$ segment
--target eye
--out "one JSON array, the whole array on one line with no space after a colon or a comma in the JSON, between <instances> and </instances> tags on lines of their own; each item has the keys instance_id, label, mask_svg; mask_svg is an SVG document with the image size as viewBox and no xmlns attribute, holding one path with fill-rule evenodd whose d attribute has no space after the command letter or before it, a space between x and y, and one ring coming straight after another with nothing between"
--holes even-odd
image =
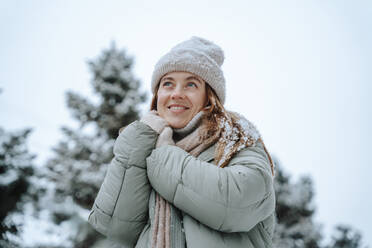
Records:
<instances>
[{"instance_id":1,"label":"eye","mask_svg":"<svg viewBox=\"0 0 372 248\"><path fill-rule=\"evenodd\" d=\"M166 81L162 83L163 88L164 87L168 87L172 86L172 82Z\"/></svg>"},{"instance_id":2,"label":"eye","mask_svg":"<svg viewBox=\"0 0 372 248\"><path fill-rule=\"evenodd\" d=\"M192 82L188 82L187 85L187 87L197 87L196 83Z\"/></svg>"}]
</instances>

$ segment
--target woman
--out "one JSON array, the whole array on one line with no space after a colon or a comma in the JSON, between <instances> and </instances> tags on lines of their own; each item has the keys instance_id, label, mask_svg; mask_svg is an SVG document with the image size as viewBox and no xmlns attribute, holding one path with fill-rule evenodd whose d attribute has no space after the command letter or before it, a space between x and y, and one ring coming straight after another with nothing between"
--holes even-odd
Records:
<instances>
[{"instance_id":1,"label":"woman","mask_svg":"<svg viewBox=\"0 0 372 248\"><path fill-rule=\"evenodd\" d=\"M177 45L156 64L152 79L152 90L154 94L151 106L151 111L140 120L129 125L119 134L114 147L115 156L110 165L89 217L89 221L95 229L112 239L119 241L125 247L177 248L182 247L194 248L217 247L272 247L275 199L273 184L273 167L271 159L258 132L251 123L238 114L226 111L223 106L225 99L225 80L221 68L224 58L223 51L216 45L202 38L194 37Z\"/></svg>"}]
</instances>

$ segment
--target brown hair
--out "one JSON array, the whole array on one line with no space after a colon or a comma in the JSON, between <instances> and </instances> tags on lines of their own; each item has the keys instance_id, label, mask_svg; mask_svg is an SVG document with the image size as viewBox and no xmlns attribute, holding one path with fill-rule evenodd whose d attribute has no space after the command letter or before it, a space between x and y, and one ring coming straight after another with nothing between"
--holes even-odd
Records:
<instances>
[{"instance_id":1,"label":"brown hair","mask_svg":"<svg viewBox=\"0 0 372 248\"><path fill-rule=\"evenodd\" d=\"M253 139L248 140L248 144L243 137L243 131L240 125L236 125L238 118L233 113L226 111L214 90L205 82L207 100L206 105L204 109L206 113L203 118L203 125L205 125L207 132L203 135L202 139L207 142L213 141L217 142L222 135L223 127L219 126L220 121L224 119L230 121L232 125L236 126L239 130L240 136L240 140L233 146L232 151L228 155L220 166L222 168L226 166L232 158L238 151L238 147L242 145L242 143L247 143L249 147L254 144ZM219 142L218 143L215 154L215 160L217 165L222 158L223 160L223 155L225 148L227 144ZM155 92L151 101L150 110L157 110L157 104L158 92L159 84L155 87ZM261 138L257 140L262 144L266 154L267 154L270 163L272 175L274 175L274 167L272 159Z\"/></svg>"}]
</instances>

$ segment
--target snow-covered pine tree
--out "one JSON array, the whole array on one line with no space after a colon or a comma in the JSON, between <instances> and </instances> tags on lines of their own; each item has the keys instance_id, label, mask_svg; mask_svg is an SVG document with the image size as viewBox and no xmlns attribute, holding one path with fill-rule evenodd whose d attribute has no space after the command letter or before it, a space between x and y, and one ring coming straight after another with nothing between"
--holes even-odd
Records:
<instances>
[{"instance_id":1,"label":"snow-covered pine tree","mask_svg":"<svg viewBox=\"0 0 372 248\"><path fill-rule=\"evenodd\" d=\"M308 176L301 177L296 182L292 182L289 174L285 172L278 159L274 158L276 169L275 181L276 203L276 208L277 222L274 235L274 247L279 248L364 248L368 248L362 244L362 237L360 233L349 226L345 225L336 226L332 239L329 244L322 244L323 236L321 232L321 224L315 223L313 219L315 211L315 208L313 200L314 194L312 179Z\"/></svg>"},{"instance_id":2,"label":"snow-covered pine tree","mask_svg":"<svg viewBox=\"0 0 372 248\"><path fill-rule=\"evenodd\" d=\"M359 231L355 230L351 227L347 225L339 225L335 227L334 234L332 235L332 239L330 245L326 246L326 248L360 248L362 247L367 248L367 246L363 245L362 242L362 237Z\"/></svg>"},{"instance_id":3,"label":"snow-covered pine tree","mask_svg":"<svg viewBox=\"0 0 372 248\"><path fill-rule=\"evenodd\" d=\"M112 152L114 141L118 135L118 130L139 118L139 105L145 101L145 94L140 92L140 82L133 74L133 59L126 54L125 50L118 50L113 42L111 47L103 52L99 57L89 62L89 67L92 74L91 84L97 97L95 103L73 92L67 92L67 104L74 119L80 124L78 129L62 127L64 137L53 150L55 154L47 163L45 175L53 185L46 188L46 197L39 202L46 205L49 212L48 217L56 224L48 230L50 236L56 237L38 244L44 247L92 247L98 240L103 239L87 223L88 214L104 177L105 171L113 156Z\"/></svg>"},{"instance_id":4,"label":"snow-covered pine tree","mask_svg":"<svg viewBox=\"0 0 372 248\"><path fill-rule=\"evenodd\" d=\"M290 177L283 169L278 160L275 158L276 170L275 180L276 202L276 207L277 223L275 229L274 242L276 248L316 248L321 247L320 242L322 237L320 231L320 226L313 221L313 215L315 211L313 200L314 193L312 181L310 177L302 177L296 182L291 182Z\"/></svg>"},{"instance_id":5,"label":"snow-covered pine tree","mask_svg":"<svg viewBox=\"0 0 372 248\"><path fill-rule=\"evenodd\" d=\"M26 142L28 137L31 132L31 129L27 129L14 132L8 132L0 127L0 203L0 247L16 247L16 243L13 242L13 238L17 236L18 232L18 226L14 219L16 215L22 214L23 208L26 201L29 200L31 191L30 177L34 174L34 169L33 160L36 156L29 153Z\"/></svg>"}]
</instances>

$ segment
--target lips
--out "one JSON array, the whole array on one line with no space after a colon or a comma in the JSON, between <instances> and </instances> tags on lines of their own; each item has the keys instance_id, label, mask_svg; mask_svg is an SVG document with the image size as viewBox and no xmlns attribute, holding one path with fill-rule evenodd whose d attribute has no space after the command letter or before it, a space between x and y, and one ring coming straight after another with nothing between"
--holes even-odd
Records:
<instances>
[{"instance_id":1,"label":"lips","mask_svg":"<svg viewBox=\"0 0 372 248\"><path fill-rule=\"evenodd\" d=\"M189 107L179 104L172 104L167 107L170 109L188 109Z\"/></svg>"},{"instance_id":2,"label":"lips","mask_svg":"<svg viewBox=\"0 0 372 248\"><path fill-rule=\"evenodd\" d=\"M168 109L174 112L183 112L185 110L189 109L189 107L182 105L176 104L172 104L168 106Z\"/></svg>"}]
</instances>

